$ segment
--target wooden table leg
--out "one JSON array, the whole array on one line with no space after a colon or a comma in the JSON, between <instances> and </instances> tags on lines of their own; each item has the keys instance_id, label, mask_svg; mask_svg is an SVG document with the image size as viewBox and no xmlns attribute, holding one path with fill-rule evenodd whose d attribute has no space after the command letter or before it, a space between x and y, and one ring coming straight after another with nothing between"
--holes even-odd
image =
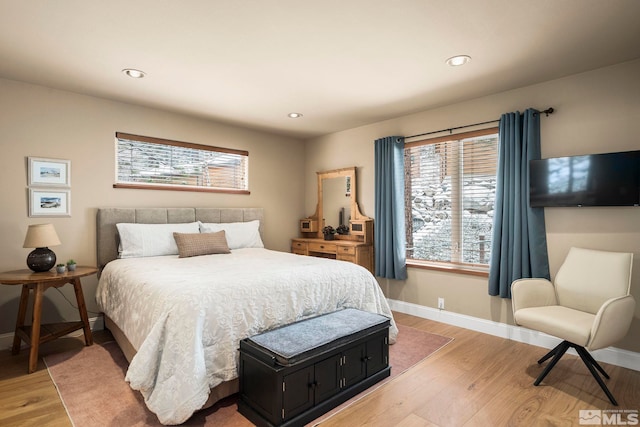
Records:
<instances>
[{"instance_id":1,"label":"wooden table leg","mask_svg":"<svg viewBox=\"0 0 640 427\"><path fill-rule=\"evenodd\" d=\"M41 315L43 294L45 289L45 285L39 282L35 287L35 293L33 311L33 316L31 338L31 346L29 358L29 373L33 373L37 367L40 338Z\"/></svg>"},{"instance_id":2,"label":"wooden table leg","mask_svg":"<svg viewBox=\"0 0 640 427\"><path fill-rule=\"evenodd\" d=\"M74 278L72 282L74 289L78 306L80 316L83 323L83 327L85 340L85 344L88 346L92 345L93 343L92 335L88 318L85 302L81 285L80 278Z\"/></svg>"},{"instance_id":3,"label":"wooden table leg","mask_svg":"<svg viewBox=\"0 0 640 427\"><path fill-rule=\"evenodd\" d=\"M14 335L12 350L12 355L16 355L19 353L21 344L21 339L18 333L18 329L25 325L25 320L29 297L30 290L28 285L23 285L22 288L19 307L16 324L16 329Z\"/></svg>"}]
</instances>

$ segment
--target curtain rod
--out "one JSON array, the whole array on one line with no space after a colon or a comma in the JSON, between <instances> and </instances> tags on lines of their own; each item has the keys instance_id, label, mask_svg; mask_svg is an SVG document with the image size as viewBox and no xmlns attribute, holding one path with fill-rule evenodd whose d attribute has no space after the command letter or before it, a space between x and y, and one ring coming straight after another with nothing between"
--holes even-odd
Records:
<instances>
[{"instance_id":1,"label":"curtain rod","mask_svg":"<svg viewBox=\"0 0 640 427\"><path fill-rule=\"evenodd\" d=\"M492 120L478 123L460 126L441 130L423 133L409 136L405 137L405 139L408 139L423 136L439 133L446 132L448 131L450 134L455 130L471 127L493 123L500 122L500 118L495 120ZM544 113L546 117L555 112L553 106L534 114Z\"/></svg>"}]
</instances>

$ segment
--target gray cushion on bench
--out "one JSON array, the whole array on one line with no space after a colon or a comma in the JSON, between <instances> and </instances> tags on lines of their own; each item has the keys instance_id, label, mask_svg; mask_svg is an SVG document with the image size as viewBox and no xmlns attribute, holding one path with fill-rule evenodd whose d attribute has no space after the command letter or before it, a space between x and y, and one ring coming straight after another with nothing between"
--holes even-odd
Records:
<instances>
[{"instance_id":1,"label":"gray cushion on bench","mask_svg":"<svg viewBox=\"0 0 640 427\"><path fill-rule=\"evenodd\" d=\"M342 310L293 323L271 331L251 337L249 340L270 351L281 358L291 363L293 360L329 343L338 342L343 338L389 321L387 317L378 314L366 312L356 309L348 308Z\"/></svg>"}]
</instances>

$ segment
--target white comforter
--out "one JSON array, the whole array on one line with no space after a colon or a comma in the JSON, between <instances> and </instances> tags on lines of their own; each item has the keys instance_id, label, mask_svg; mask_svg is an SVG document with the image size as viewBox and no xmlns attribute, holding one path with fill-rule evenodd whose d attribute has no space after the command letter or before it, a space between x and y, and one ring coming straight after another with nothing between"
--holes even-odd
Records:
<instances>
[{"instance_id":1,"label":"white comforter","mask_svg":"<svg viewBox=\"0 0 640 427\"><path fill-rule=\"evenodd\" d=\"M238 249L229 254L181 258L170 256L114 260L107 265L101 275L96 297L101 310L119 325L138 352L131 362L126 377L132 388L141 392L149 409L155 413L163 424L178 424L185 421L206 402L210 388L237 377L238 346L241 339L305 318L349 307L382 314L391 318L390 339L394 343L397 332L390 308L374 277L364 268L350 263L296 255L262 249Z\"/></svg>"}]
</instances>

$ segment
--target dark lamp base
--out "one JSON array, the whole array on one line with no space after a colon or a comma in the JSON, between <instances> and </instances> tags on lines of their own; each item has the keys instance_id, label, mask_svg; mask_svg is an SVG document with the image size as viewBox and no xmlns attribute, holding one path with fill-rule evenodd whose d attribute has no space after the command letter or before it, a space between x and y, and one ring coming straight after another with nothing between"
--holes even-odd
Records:
<instances>
[{"instance_id":1,"label":"dark lamp base","mask_svg":"<svg viewBox=\"0 0 640 427\"><path fill-rule=\"evenodd\" d=\"M56 256L54 252L45 246L44 248L37 248L28 255L27 260L27 264L30 269L35 272L44 272L49 270L55 266L56 262Z\"/></svg>"}]
</instances>

